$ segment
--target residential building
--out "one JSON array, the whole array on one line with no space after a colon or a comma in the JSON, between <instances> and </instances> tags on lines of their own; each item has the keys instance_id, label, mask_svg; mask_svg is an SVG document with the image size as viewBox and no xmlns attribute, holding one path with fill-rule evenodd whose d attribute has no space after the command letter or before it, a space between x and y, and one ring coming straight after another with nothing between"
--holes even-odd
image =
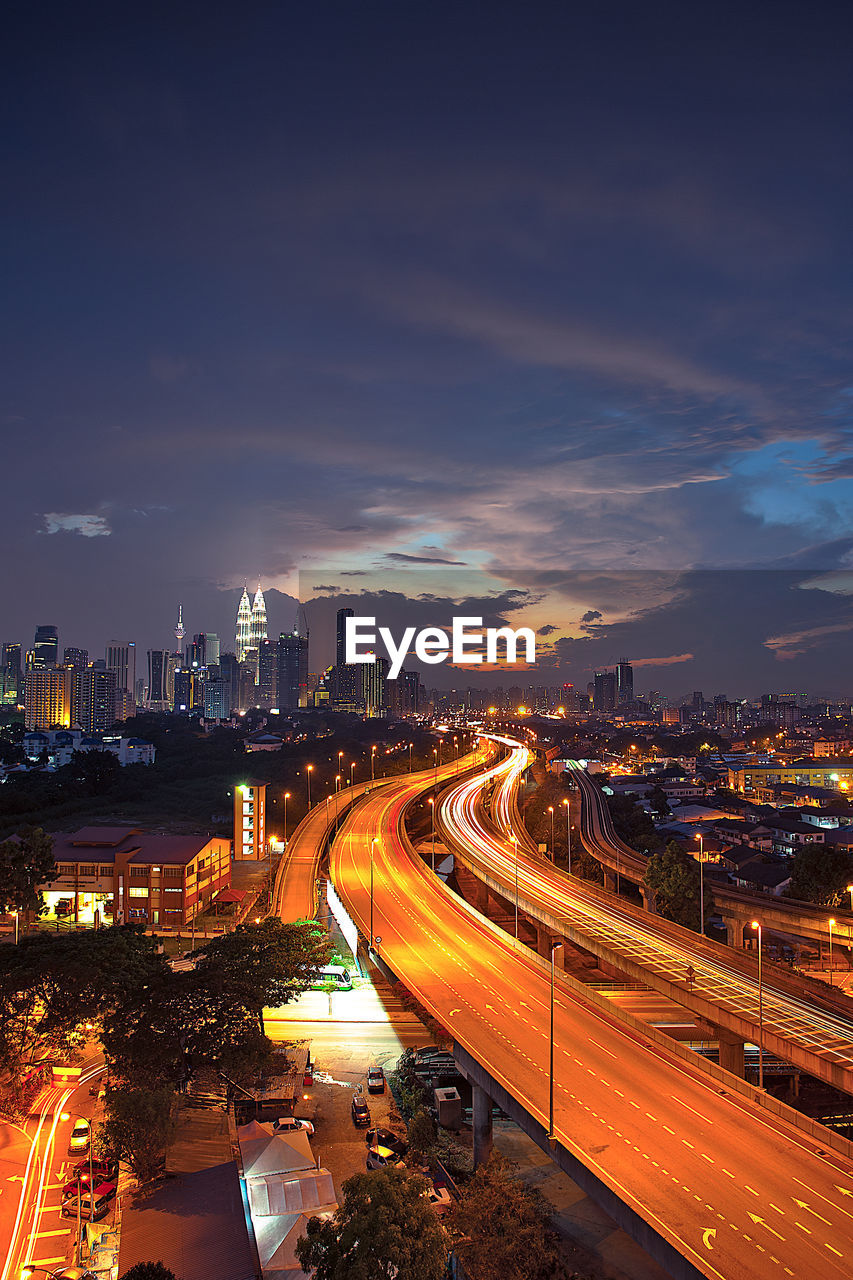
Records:
<instances>
[{"instance_id":1,"label":"residential building","mask_svg":"<svg viewBox=\"0 0 853 1280\"><path fill-rule=\"evenodd\" d=\"M616 672L617 694L616 700L618 705L622 705L632 702L634 697L633 668L627 660L623 660L617 665Z\"/></svg>"},{"instance_id":2,"label":"residential building","mask_svg":"<svg viewBox=\"0 0 853 1280\"><path fill-rule=\"evenodd\" d=\"M133 694L135 690L136 676L136 647L134 642L113 642L106 647L106 666L116 672L116 691L125 690Z\"/></svg>"},{"instance_id":3,"label":"residential building","mask_svg":"<svg viewBox=\"0 0 853 1280\"><path fill-rule=\"evenodd\" d=\"M42 888L49 914L87 924L117 923L138 920L152 926L178 928L186 925L222 891L230 886L230 841L221 837L152 835L132 826L89 826L71 834L54 836L54 855L57 865L57 877Z\"/></svg>"},{"instance_id":4,"label":"residential building","mask_svg":"<svg viewBox=\"0 0 853 1280\"><path fill-rule=\"evenodd\" d=\"M616 673L612 671L594 672L593 710L601 714L610 714L616 709L617 683Z\"/></svg>"},{"instance_id":5,"label":"residential building","mask_svg":"<svg viewBox=\"0 0 853 1280\"><path fill-rule=\"evenodd\" d=\"M249 780L235 787L234 794L234 856L236 860L263 859L266 855L266 832L265 827L266 783L255 780Z\"/></svg>"},{"instance_id":6,"label":"residential building","mask_svg":"<svg viewBox=\"0 0 853 1280\"><path fill-rule=\"evenodd\" d=\"M116 721L116 671L90 664L83 672L71 671L72 699L72 722L88 734L102 733L110 729Z\"/></svg>"},{"instance_id":7,"label":"residential building","mask_svg":"<svg viewBox=\"0 0 853 1280\"><path fill-rule=\"evenodd\" d=\"M70 763L73 752L97 750L106 751L115 756L121 765L153 763L156 755L154 745L146 740L115 735L97 736L85 733L79 729L33 730L25 733L23 740L24 751L29 760L36 761L46 754L47 769L59 768Z\"/></svg>"},{"instance_id":8,"label":"residential building","mask_svg":"<svg viewBox=\"0 0 853 1280\"><path fill-rule=\"evenodd\" d=\"M50 729L56 727L70 727L72 720L72 672L62 669L45 669L28 669L24 678L25 729Z\"/></svg>"}]
</instances>

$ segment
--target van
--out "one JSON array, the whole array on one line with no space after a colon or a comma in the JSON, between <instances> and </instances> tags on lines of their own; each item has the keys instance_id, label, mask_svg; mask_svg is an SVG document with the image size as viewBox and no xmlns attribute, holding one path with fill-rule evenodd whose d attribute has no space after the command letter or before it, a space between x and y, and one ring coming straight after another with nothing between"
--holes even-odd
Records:
<instances>
[{"instance_id":1,"label":"van","mask_svg":"<svg viewBox=\"0 0 853 1280\"><path fill-rule=\"evenodd\" d=\"M342 966L326 965L321 968L317 978L312 984L311 990L325 990L329 984L333 984L337 990L352 990L352 980L349 970Z\"/></svg>"},{"instance_id":2,"label":"van","mask_svg":"<svg viewBox=\"0 0 853 1280\"><path fill-rule=\"evenodd\" d=\"M96 1186L92 1193L83 1188L80 1197L73 1195L64 1200L61 1209L61 1216L67 1218L75 1218L79 1215L82 1221L99 1221L108 1213L112 1202L115 1198L117 1189L115 1183L109 1182L102 1182Z\"/></svg>"}]
</instances>

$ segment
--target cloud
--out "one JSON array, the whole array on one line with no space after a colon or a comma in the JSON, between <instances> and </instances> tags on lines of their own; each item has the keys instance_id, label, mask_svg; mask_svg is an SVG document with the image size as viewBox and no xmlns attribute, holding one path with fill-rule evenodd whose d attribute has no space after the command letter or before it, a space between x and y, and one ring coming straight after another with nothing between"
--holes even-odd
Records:
<instances>
[{"instance_id":1,"label":"cloud","mask_svg":"<svg viewBox=\"0 0 853 1280\"><path fill-rule=\"evenodd\" d=\"M403 563L448 565L453 566L463 566L465 561L455 560L439 557L418 556L399 552L391 552L386 554L386 559Z\"/></svg>"},{"instance_id":2,"label":"cloud","mask_svg":"<svg viewBox=\"0 0 853 1280\"><path fill-rule=\"evenodd\" d=\"M589 610L583 614L581 618L581 623L586 624L590 624L602 619L603 616L601 612L596 610Z\"/></svg>"},{"instance_id":3,"label":"cloud","mask_svg":"<svg viewBox=\"0 0 853 1280\"><path fill-rule=\"evenodd\" d=\"M46 534L66 533L75 533L87 538L109 536L112 531L105 517L93 514L71 514L50 512L43 515L44 527L41 531Z\"/></svg>"},{"instance_id":4,"label":"cloud","mask_svg":"<svg viewBox=\"0 0 853 1280\"><path fill-rule=\"evenodd\" d=\"M631 659L631 666L636 668L669 666L694 660L694 653L685 653L673 655L665 657L655 657L649 658Z\"/></svg>"},{"instance_id":5,"label":"cloud","mask_svg":"<svg viewBox=\"0 0 853 1280\"><path fill-rule=\"evenodd\" d=\"M849 621L801 630L766 638L764 645L773 652L778 660L787 661L802 655L819 644L825 636L853 631L853 623Z\"/></svg>"},{"instance_id":6,"label":"cloud","mask_svg":"<svg viewBox=\"0 0 853 1280\"><path fill-rule=\"evenodd\" d=\"M538 629L537 634L540 636L546 637L558 630L558 627L553 624L545 624Z\"/></svg>"}]
</instances>

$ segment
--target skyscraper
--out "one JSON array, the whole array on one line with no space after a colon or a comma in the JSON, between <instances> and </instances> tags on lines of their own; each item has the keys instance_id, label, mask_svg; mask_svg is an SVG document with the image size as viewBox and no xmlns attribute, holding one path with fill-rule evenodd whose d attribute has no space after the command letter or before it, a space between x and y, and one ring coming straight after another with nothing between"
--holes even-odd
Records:
<instances>
[{"instance_id":1,"label":"skyscraper","mask_svg":"<svg viewBox=\"0 0 853 1280\"><path fill-rule=\"evenodd\" d=\"M32 665L34 669L43 669L56 666L58 661L58 629L52 625L43 625L36 628L34 643Z\"/></svg>"},{"instance_id":2,"label":"skyscraper","mask_svg":"<svg viewBox=\"0 0 853 1280\"><path fill-rule=\"evenodd\" d=\"M260 706L266 708L279 707L278 664L279 664L278 643L267 639L261 641L258 658L258 699Z\"/></svg>"},{"instance_id":3,"label":"skyscraper","mask_svg":"<svg viewBox=\"0 0 853 1280\"><path fill-rule=\"evenodd\" d=\"M251 603L245 585L239 605L236 623L235 651L238 664L243 664L246 651L252 647L252 612Z\"/></svg>"},{"instance_id":4,"label":"skyscraper","mask_svg":"<svg viewBox=\"0 0 853 1280\"><path fill-rule=\"evenodd\" d=\"M84 671L88 664L88 650L74 647L65 647L63 655L63 666L78 671Z\"/></svg>"},{"instance_id":5,"label":"skyscraper","mask_svg":"<svg viewBox=\"0 0 853 1280\"><path fill-rule=\"evenodd\" d=\"M69 727L71 723L71 682L73 673L63 669L32 669L26 673L24 690L25 726L27 730L44 730L56 727Z\"/></svg>"},{"instance_id":6,"label":"skyscraper","mask_svg":"<svg viewBox=\"0 0 853 1280\"><path fill-rule=\"evenodd\" d=\"M220 659L220 641L218 635L214 633L204 633L204 657L206 666L218 664Z\"/></svg>"},{"instance_id":7,"label":"skyscraper","mask_svg":"<svg viewBox=\"0 0 853 1280\"><path fill-rule=\"evenodd\" d=\"M623 659L617 666L616 671L617 693L617 703L621 705L632 702L634 697L633 684L633 669L629 662Z\"/></svg>"},{"instance_id":8,"label":"skyscraper","mask_svg":"<svg viewBox=\"0 0 853 1280\"><path fill-rule=\"evenodd\" d=\"M252 605L251 614L251 642L249 647L259 652L262 641L267 640L267 617L264 597L259 583Z\"/></svg>"},{"instance_id":9,"label":"skyscraper","mask_svg":"<svg viewBox=\"0 0 853 1280\"><path fill-rule=\"evenodd\" d=\"M307 706L308 696L308 638L300 635L295 630L290 633L281 633L277 644L278 658L277 680L278 692L278 705L280 709L290 711Z\"/></svg>"},{"instance_id":10,"label":"skyscraper","mask_svg":"<svg viewBox=\"0 0 853 1280\"><path fill-rule=\"evenodd\" d=\"M135 689L136 675L136 650L134 642L114 642L106 646L106 662L107 668L116 672L116 690L125 690L133 694Z\"/></svg>"},{"instance_id":11,"label":"skyscraper","mask_svg":"<svg viewBox=\"0 0 853 1280\"><path fill-rule=\"evenodd\" d=\"M111 728L116 718L116 698L117 676L116 670L91 666L81 673L73 672L72 720L77 723L84 732L90 734L103 733Z\"/></svg>"},{"instance_id":12,"label":"skyscraper","mask_svg":"<svg viewBox=\"0 0 853 1280\"><path fill-rule=\"evenodd\" d=\"M149 673L148 684L148 709L163 711L171 709L174 701L174 677L177 661L176 655L167 650L148 650L148 669Z\"/></svg>"},{"instance_id":13,"label":"skyscraper","mask_svg":"<svg viewBox=\"0 0 853 1280\"><path fill-rule=\"evenodd\" d=\"M607 714L612 712L616 705L616 673L612 671L594 672L593 708L597 712Z\"/></svg>"},{"instance_id":14,"label":"skyscraper","mask_svg":"<svg viewBox=\"0 0 853 1280\"><path fill-rule=\"evenodd\" d=\"M333 697L335 702L344 706L354 708L356 704L363 702L361 683L361 672L359 664L347 664L345 660L345 630L347 618L355 616L352 608L342 608L337 611L336 622L336 664L333 685Z\"/></svg>"}]
</instances>

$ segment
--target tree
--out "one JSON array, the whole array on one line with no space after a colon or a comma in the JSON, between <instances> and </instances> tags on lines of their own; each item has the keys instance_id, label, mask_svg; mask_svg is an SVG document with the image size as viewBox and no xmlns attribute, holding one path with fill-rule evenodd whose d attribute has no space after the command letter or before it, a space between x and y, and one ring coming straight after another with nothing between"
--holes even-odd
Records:
<instances>
[{"instance_id":1,"label":"tree","mask_svg":"<svg viewBox=\"0 0 853 1280\"><path fill-rule=\"evenodd\" d=\"M124 1273L119 1280L177 1280L175 1273L161 1262L141 1262L136 1264Z\"/></svg>"},{"instance_id":2,"label":"tree","mask_svg":"<svg viewBox=\"0 0 853 1280\"><path fill-rule=\"evenodd\" d=\"M559 1238L551 1227L551 1211L541 1194L513 1176L509 1162L498 1151L493 1151L488 1161L481 1165L450 1215L449 1225L463 1237L457 1247L458 1254L478 1280L569 1280L570 1273L559 1252Z\"/></svg>"},{"instance_id":3,"label":"tree","mask_svg":"<svg viewBox=\"0 0 853 1280\"><path fill-rule=\"evenodd\" d=\"M846 898L847 886L853 882L853 856L847 851L820 843L809 843L800 847L791 860L792 874L786 896L827 906L840 905Z\"/></svg>"},{"instance_id":4,"label":"tree","mask_svg":"<svg viewBox=\"0 0 853 1280\"><path fill-rule=\"evenodd\" d=\"M28 828L0 843L0 914L16 910L23 912L42 911L45 902L39 886L54 879L56 875L56 865L52 850L54 841L40 827Z\"/></svg>"},{"instance_id":5,"label":"tree","mask_svg":"<svg viewBox=\"0 0 853 1280\"><path fill-rule=\"evenodd\" d=\"M272 915L260 923L241 924L233 931L215 939L197 951L196 973L209 987L240 994L257 1011L262 1029L264 1007L279 1007L308 989L319 977L321 968L328 963L331 948L328 933L314 922L285 923Z\"/></svg>"},{"instance_id":6,"label":"tree","mask_svg":"<svg viewBox=\"0 0 853 1280\"><path fill-rule=\"evenodd\" d=\"M413 1114L407 1126L407 1132L410 1154L413 1163L418 1164L422 1162L424 1158L436 1145L436 1133L432 1118L425 1108L420 1106Z\"/></svg>"},{"instance_id":7,"label":"tree","mask_svg":"<svg viewBox=\"0 0 853 1280\"><path fill-rule=\"evenodd\" d=\"M655 813L660 817L671 815L672 811L665 792L659 784L651 788L646 797Z\"/></svg>"},{"instance_id":8,"label":"tree","mask_svg":"<svg viewBox=\"0 0 853 1280\"><path fill-rule=\"evenodd\" d=\"M342 1202L332 1218L324 1222L312 1217L307 1224L307 1234L298 1240L295 1253L304 1271L315 1268L314 1280L440 1280L445 1275L447 1255L444 1232L424 1193L427 1186L425 1180L404 1170L390 1169L352 1176L344 1182Z\"/></svg>"},{"instance_id":9,"label":"tree","mask_svg":"<svg viewBox=\"0 0 853 1280\"><path fill-rule=\"evenodd\" d=\"M699 865L694 859L684 852L677 842L671 840L662 852L653 853L648 860L644 876L645 885L654 893L658 913L664 918L698 931L700 923L700 902Z\"/></svg>"},{"instance_id":10,"label":"tree","mask_svg":"<svg viewBox=\"0 0 853 1280\"><path fill-rule=\"evenodd\" d=\"M141 924L96 930L82 930L64 934L41 933L23 938L18 947L0 947L0 1064L15 1075L36 1056L67 1055L86 1041L87 1026L98 1022L138 991L144 991L160 976L171 971Z\"/></svg>"},{"instance_id":11,"label":"tree","mask_svg":"<svg viewBox=\"0 0 853 1280\"><path fill-rule=\"evenodd\" d=\"M162 1087L156 1089L128 1088L108 1088L105 1104L106 1118L96 1132L96 1141L99 1152L111 1152L128 1163L140 1183L148 1182L162 1170L166 1148L174 1132L175 1123L173 1115L174 1095L171 1089Z\"/></svg>"},{"instance_id":12,"label":"tree","mask_svg":"<svg viewBox=\"0 0 853 1280\"><path fill-rule=\"evenodd\" d=\"M642 852L653 853L662 849L663 841L657 832L649 815L637 801L632 794L621 796L617 795L607 796L607 803L616 833L626 844Z\"/></svg>"}]
</instances>

